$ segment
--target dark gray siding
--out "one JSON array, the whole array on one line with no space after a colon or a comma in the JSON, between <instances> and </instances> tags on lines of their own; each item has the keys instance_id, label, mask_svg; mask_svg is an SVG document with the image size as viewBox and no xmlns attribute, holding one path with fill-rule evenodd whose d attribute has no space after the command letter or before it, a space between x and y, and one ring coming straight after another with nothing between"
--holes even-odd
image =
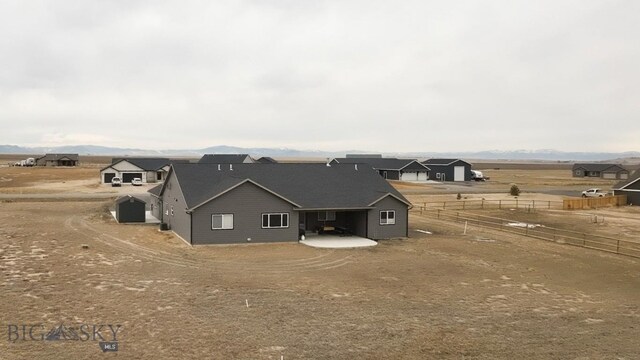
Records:
<instances>
[{"instance_id":1,"label":"dark gray siding","mask_svg":"<svg viewBox=\"0 0 640 360\"><path fill-rule=\"evenodd\" d=\"M146 205L144 201L138 199L132 198L131 199L123 201L116 203L116 218L118 222L123 223L140 222L145 223L145 209Z\"/></svg>"},{"instance_id":2,"label":"dark gray siding","mask_svg":"<svg viewBox=\"0 0 640 360\"><path fill-rule=\"evenodd\" d=\"M455 166L464 166L465 180L463 181L471 181L472 178L471 167L470 165L466 163L461 161L457 161L449 165L442 165L424 164L432 170L429 173L429 180L442 181L437 175L438 173L442 174L443 172L445 175L445 181L454 181Z\"/></svg>"},{"instance_id":3,"label":"dark gray siding","mask_svg":"<svg viewBox=\"0 0 640 360\"><path fill-rule=\"evenodd\" d=\"M400 178L400 171L394 170L378 170L379 174L384 177L386 172L386 179L391 180L399 180Z\"/></svg>"},{"instance_id":4,"label":"dark gray siding","mask_svg":"<svg viewBox=\"0 0 640 360\"><path fill-rule=\"evenodd\" d=\"M627 197L627 204L632 205L640 205L640 191L633 191L615 190L613 195L626 195Z\"/></svg>"},{"instance_id":5,"label":"dark gray siding","mask_svg":"<svg viewBox=\"0 0 640 360\"><path fill-rule=\"evenodd\" d=\"M175 232L178 235L188 242L191 242L191 215L186 212L187 206L180 188L173 173L172 172L163 191L162 200L162 222L167 223L169 228ZM171 210L173 207L173 215Z\"/></svg>"},{"instance_id":6,"label":"dark gray siding","mask_svg":"<svg viewBox=\"0 0 640 360\"><path fill-rule=\"evenodd\" d=\"M275 242L298 241L298 212L293 211L293 206L287 202L264 190L250 183L246 183L194 210L193 215L193 232L192 236L193 244L216 244L247 243L248 237L253 242ZM282 229L262 229L262 213L289 213L289 227ZM230 230L212 230L211 214L234 214L234 228Z\"/></svg>"},{"instance_id":7,"label":"dark gray siding","mask_svg":"<svg viewBox=\"0 0 640 360\"><path fill-rule=\"evenodd\" d=\"M389 196L375 204L376 208L368 211L368 237L375 240L384 239L405 237L409 234L407 232L408 210L407 205L396 199L391 196ZM384 210L395 210L396 221L394 225L380 225L380 211Z\"/></svg>"}]
</instances>

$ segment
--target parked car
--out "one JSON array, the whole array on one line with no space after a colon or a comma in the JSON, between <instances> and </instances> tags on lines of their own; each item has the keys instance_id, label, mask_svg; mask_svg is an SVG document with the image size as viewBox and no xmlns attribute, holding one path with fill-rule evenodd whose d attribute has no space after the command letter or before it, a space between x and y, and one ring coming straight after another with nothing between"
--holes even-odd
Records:
<instances>
[{"instance_id":1,"label":"parked car","mask_svg":"<svg viewBox=\"0 0 640 360\"><path fill-rule=\"evenodd\" d=\"M142 179L140 178L133 178L131 182L132 185L135 186L141 186L142 184Z\"/></svg>"},{"instance_id":2,"label":"parked car","mask_svg":"<svg viewBox=\"0 0 640 360\"><path fill-rule=\"evenodd\" d=\"M597 188L593 188L582 192L582 196L583 198L590 197L603 197L607 195L607 193L606 192L602 192L601 189Z\"/></svg>"},{"instance_id":3,"label":"parked car","mask_svg":"<svg viewBox=\"0 0 640 360\"><path fill-rule=\"evenodd\" d=\"M112 187L120 187L122 183L122 179L119 177L113 177L111 181L111 182Z\"/></svg>"},{"instance_id":4,"label":"parked car","mask_svg":"<svg viewBox=\"0 0 640 360\"><path fill-rule=\"evenodd\" d=\"M477 181L485 181L489 179L488 177L485 177L481 171L473 170L471 170L472 174L472 180Z\"/></svg>"}]
</instances>

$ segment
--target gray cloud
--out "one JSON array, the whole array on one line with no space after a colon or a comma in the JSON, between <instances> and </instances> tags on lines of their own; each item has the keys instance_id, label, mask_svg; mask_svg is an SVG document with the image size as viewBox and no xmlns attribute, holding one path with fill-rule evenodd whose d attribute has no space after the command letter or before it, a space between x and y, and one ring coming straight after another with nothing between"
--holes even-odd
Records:
<instances>
[{"instance_id":1,"label":"gray cloud","mask_svg":"<svg viewBox=\"0 0 640 360\"><path fill-rule=\"evenodd\" d=\"M3 128L0 143L27 145L89 144L154 148L186 148L225 144L244 146L271 146L329 150L352 149L379 151L469 151L487 149L552 148L571 151L637 151L640 71L637 66L640 57L638 16L640 5L635 1L437 2L413 1L308 1L62 1L0 2L0 59L0 122Z\"/></svg>"}]
</instances>

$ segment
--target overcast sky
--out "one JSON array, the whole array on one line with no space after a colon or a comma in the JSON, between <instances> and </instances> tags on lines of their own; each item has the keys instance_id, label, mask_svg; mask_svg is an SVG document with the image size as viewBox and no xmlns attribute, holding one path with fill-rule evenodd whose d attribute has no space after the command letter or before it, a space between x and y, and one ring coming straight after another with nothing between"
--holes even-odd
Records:
<instances>
[{"instance_id":1,"label":"overcast sky","mask_svg":"<svg viewBox=\"0 0 640 360\"><path fill-rule=\"evenodd\" d=\"M640 1L555 1L378 1L264 0L242 1L142 1L128 0L22 1L0 0L0 144L43 146L87 144L155 149L191 149L224 144L247 147L283 147L334 151L351 149L386 152L417 152L534 149L553 149L571 151L631 151L640 149Z\"/></svg>"}]
</instances>

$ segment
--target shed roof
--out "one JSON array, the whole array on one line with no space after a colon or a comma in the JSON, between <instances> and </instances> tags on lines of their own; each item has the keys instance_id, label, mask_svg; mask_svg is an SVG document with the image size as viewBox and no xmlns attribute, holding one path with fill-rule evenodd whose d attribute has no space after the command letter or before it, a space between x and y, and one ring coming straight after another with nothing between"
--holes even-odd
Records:
<instances>
[{"instance_id":1,"label":"shed roof","mask_svg":"<svg viewBox=\"0 0 640 360\"><path fill-rule=\"evenodd\" d=\"M172 164L171 172L178 180L188 208L193 209L245 183L250 182L284 199L300 209L357 209L368 208L387 196L392 196L410 206L410 202L377 173L372 167L364 165L356 167L352 165L298 164L237 164L229 165L201 164Z\"/></svg>"},{"instance_id":2,"label":"shed roof","mask_svg":"<svg viewBox=\"0 0 640 360\"><path fill-rule=\"evenodd\" d=\"M126 195L121 197L116 200L116 204L120 204L126 202L132 201L139 202L145 204L146 204L146 202L136 197L130 195Z\"/></svg>"}]
</instances>

